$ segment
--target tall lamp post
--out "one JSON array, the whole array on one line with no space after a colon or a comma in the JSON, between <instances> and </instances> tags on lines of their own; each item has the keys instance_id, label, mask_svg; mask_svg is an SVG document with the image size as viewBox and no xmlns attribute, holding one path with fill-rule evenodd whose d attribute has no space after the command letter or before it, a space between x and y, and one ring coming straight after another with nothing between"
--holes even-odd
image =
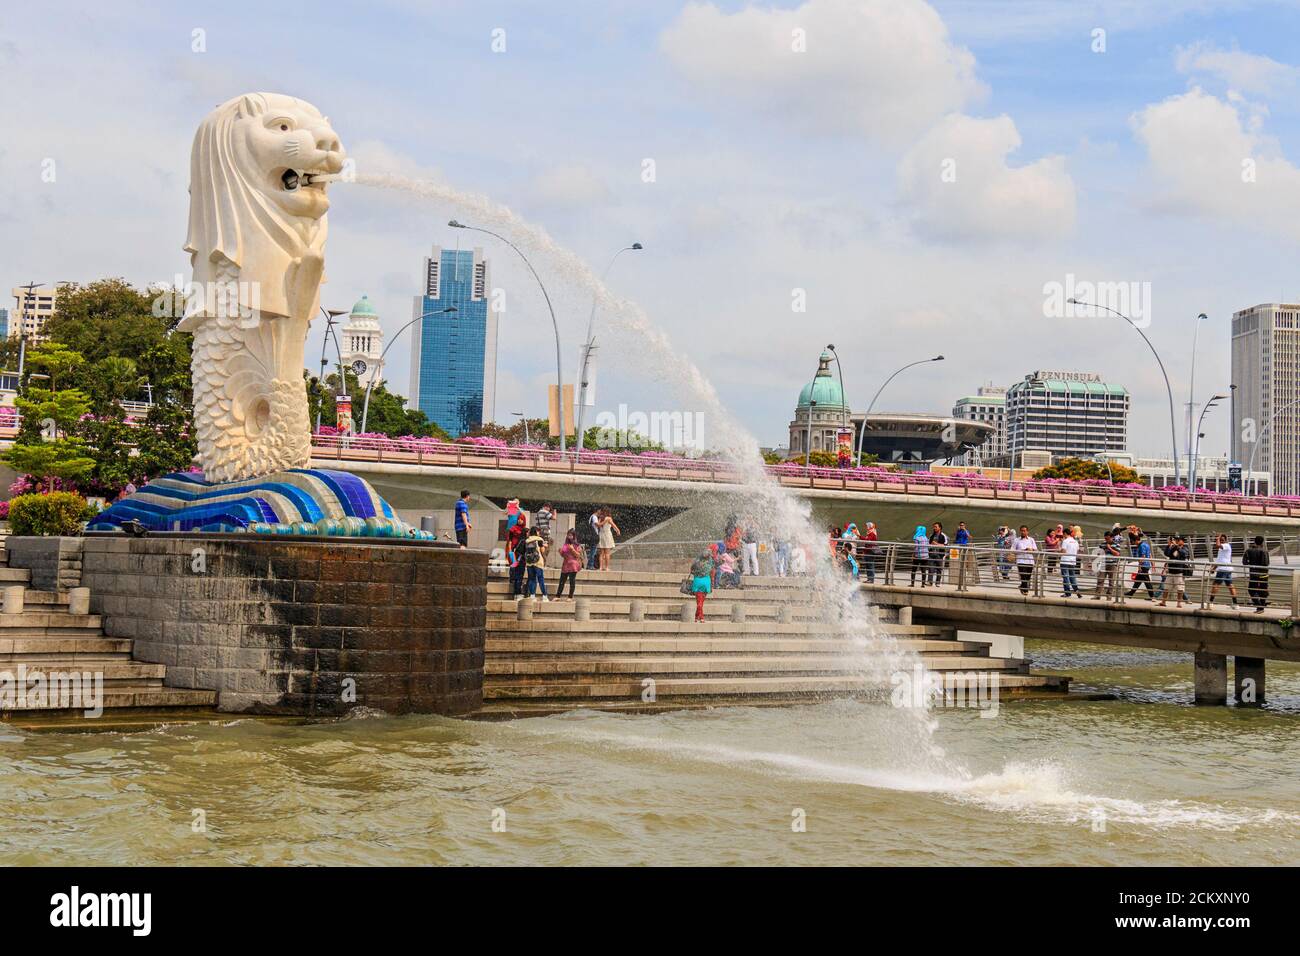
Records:
<instances>
[{"instance_id":1,"label":"tall lamp post","mask_svg":"<svg viewBox=\"0 0 1300 956\"><path fill-rule=\"evenodd\" d=\"M1199 417L1195 433L1195 439L1190 458L1189 469L1190 482L1193 493L1196 489L1196 482L1199 463L1199 443L1202 436L1201 430L1206 413L1212 408L1216 407L1218 402L1228 397L1217 393L1204 406Z\"/></svg>"},{"instance_id":2,"label":"tall lamp post","mask_svg":"<svg viewBox=\"0 0 1300 956\"><path fill-rule=\"evenodd\" d=\"M346 380L344 376L340 346L337 335L334 331L335 320L338 316L347 314L346 310L327 310L322 305L321 310L326 315L326 325L322 343L319 383L323 395L325 384L325 369L327 365L326 352L330 338L333 337L335 346L340 380L340 387L346 390ZM315 432L320 434L323 400L318 405L318 409Z\"/></svg>"},{"instance_id":3,"label":"tall lamp post","mask_svg":"<svg viewBox=\"0 0 1300 956\"><path fill-rule=\"evenodd\" d=\"M867 419L880 395L890 382L904 371L915 366L932 362L944 361L943 354L930 358L916 361L903 366L891 374L879 388L873 397L864 415L863 425L858 437L855 459L855 464L857 468L861 466L862 449L867 425Z\"/></svg>"},{"instance_id":4,"label":"tall lamp post","mask_svg":"<svg viewBox=\"0 0 1300 956\"><path fill-rule=\"evenodd\" d=\"M1189 379L1189 385L1186 420L1186 446L1189 457L1189 475L1191 471L1190 459L1192 455L1193 440L1192 421L1195 414L1195 398L1194 393L1195 371L1197 355L1197 344L1201 323L1208 318L1205 313L1199 313L1194 328Z\"/></svg>"},{"instance_id":5,"label":"tall lamp post","mask_svg":"<svg viewBox=\"0 0 1300 956\"><path fill-rule=\"evenodd\" d=\"M838 376L841 389L842 419L842 428L847 428L849 424L848 410L842 372L842 364L833 344L828 344L826 348L831 353L834 358L836 363Z\"/></svg>"},{"instance_id":6,"label":"tall lamp post","mask_svg":"<svg viewBox=\"0 0 1300 956\"><path fill-rule=\"evenodd\" d=\"M405 323L394 335L381 352L381 356L372 371L367 386L363 406L363 414L361 428L363 434L367 431L368 409L372 392L375 385L379 370L384 366L384 360L388 351L406 329L432 315L457 312L456 307L453 306L424 313Z\"/></svg>"},{"instance_id":7,"label":"tall lamp post","mask_svg":"<svg viewBox=\"0 0 1300 956\"><path fill-rule=\"evenodd\" d=\"M511 414L519 418L522 422L524 429L524 437L526 445L531 444L530 439L528 421L523 411L516 412L511 412Z\"/></svg>"},{"instance_id":8,"label":"tall lamp post","mask_svg":"<svg viewBox=\"0 0 1300 956\"><path fill-rule=\"evenodd\" d=\"M1171 433L1171 448L1175 473L1175 485L1181 484L1181 475L1178 458L1178 452L1176 430L1176 416L1172 388L1163 362L1159 354L1141 328L1132 318L1116 310L1109 307L1088 302L1071 297L1070 303L1086 307L1100 309L1111 313L1125 320L1136 330L1155 357L1165 382L1168 395Z\"/></svg>"},{"instance_id":9,"label":"tall lamp post","mask_svg":"<svg viewBox=\"0 0 1300 956\"><path fill-rule=\"evenodd\" d=\"M594 323L597 303L593 296L586 339L582 352L582 359L579 378L579 392L577 414L575 460L580 460L580 456L585 444L583 425L589 379L589 368L591 352L594 348ZM624 251L640 251L644 248L641 243L635 242L619 250L613 255L601 276L602 285L612 268L613 264Z\"/></svg>"},{"instance_id":10,"label":"tall lamp post","mask_svg":"<svg viewBox=\"0 0 1300 956\"><path fill-rule=\"evenodd\" d=\"M559 446L561 453L565 453L567 446L564 425L563 389L561 347L557 320L547 291L538 274L531 263L518 247L508 239L490 230L459 223L456 219L448 221L448 227L480 232L491 236L505 243L520 256L537 282L543 294L553 325L555 337L557 385L557 398L559 406Z\"/></svg>"},{"instance_id":11,"label":"tall lamp post","mask_svg":"<svg viewBox=\"0 0 1300 956\"><path fill-rule=\"evenodd\" d=\"M16 306L16 311L26 313L26 300L31 299L35 308L35 289L41 287L40 283L30 282L26 285L18 287L27 291L25 296L14 295ZM18 370L18 379L17 386L20 391L23 386L23 375L25 367L25 356L27 336L25 327L21 325L19 329L20 347Z\"/></svg>"}]
</instances>

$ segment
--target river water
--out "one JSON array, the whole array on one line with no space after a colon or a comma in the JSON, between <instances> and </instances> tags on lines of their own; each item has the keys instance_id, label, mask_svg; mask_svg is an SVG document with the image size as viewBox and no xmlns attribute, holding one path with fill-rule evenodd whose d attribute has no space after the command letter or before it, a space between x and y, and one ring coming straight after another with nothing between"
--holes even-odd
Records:
<instances>
[{"instance_id":1,"label":"river water","mask_svg":"<svg viewBox=\"0 0 1300 956\"><path fill-rule=\"evenodd\" d=\"M1300 667L1269 663L1269 709L1191 707L1191 668L1186 654L1030 642L1038 666L1074 674L1080 689L1112 692L1117 700L1004 703L992 719L967 710L935 711L932 741L943 753L932 762L900 758L892 707L838 700L787 708L729 708L644 715L586 712L497 723L373 715L308 725L242 720L219 724L177 725L130 733L31 733L0 727L0 851L8 864L1199 864L1300 864Z\"/></svg>"}]
</instances>

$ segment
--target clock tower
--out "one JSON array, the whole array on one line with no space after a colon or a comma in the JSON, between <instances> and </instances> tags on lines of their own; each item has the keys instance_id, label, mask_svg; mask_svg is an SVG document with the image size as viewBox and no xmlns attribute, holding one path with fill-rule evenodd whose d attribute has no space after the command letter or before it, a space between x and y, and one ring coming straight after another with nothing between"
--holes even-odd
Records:
<instances>
[{"instance_id":1,"label":"clock tower","mask_svg":"<svg viewBox=\"0 0 1300 956\"><path fill-rule=\"evenodd\" d=\"M339 332L343 363L357 377L363 389L374 374L376 385L383 379L381 356L383 349L383 333L377 313L367 296L363 295L353 308L346 323Z\"/></svg>"}]
</instances>

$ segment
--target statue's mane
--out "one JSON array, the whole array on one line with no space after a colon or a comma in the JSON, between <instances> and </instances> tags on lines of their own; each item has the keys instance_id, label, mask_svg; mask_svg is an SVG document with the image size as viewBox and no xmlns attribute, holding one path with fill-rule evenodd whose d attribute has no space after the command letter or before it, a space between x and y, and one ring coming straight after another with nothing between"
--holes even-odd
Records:
<instances>
[{"instance_id":1,"label":"statue's mane","mask_svg":"<svg viewBox=\"0 0 1300 956\"><path fill-rule=\"evenodd\" d=\"M238 96L224 103L206 117L196 132L191 154L191 191L188 233L184 248L197 268L200 258L215 266L222 256L237 268L242 266L250 230L260 230L292 260L315 241L312 231L323 224L321 220L297 219L270 203L264 193L265 187L254 183L245 167L249 157L244 157L234 139L237 120L264 115L272 106L271 99L288 99L311 112L318 112L304 101L272 94L257 93Z\"/></svg>"}]
</instances>

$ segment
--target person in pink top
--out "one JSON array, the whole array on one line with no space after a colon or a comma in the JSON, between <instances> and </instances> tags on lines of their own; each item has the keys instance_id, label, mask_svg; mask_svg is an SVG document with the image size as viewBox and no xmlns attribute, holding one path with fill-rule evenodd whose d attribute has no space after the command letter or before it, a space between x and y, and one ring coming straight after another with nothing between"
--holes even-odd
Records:
<instances>
[{"instance_id":1,"label":"person in pink top","mask_svg":"<svg viewBox=\"0 0 1300 956\"><path fill-rule=\"evenodd\" d=\"M564 588L567 580L569 586L569 599L573 599L575 595L576 577L583 565L583 555L582 548L578 543L576 531L570 530L567 534L560 552L562 561L560 578L556 596L558 600L564 596Z\"/></svg>"}]
</instances>

